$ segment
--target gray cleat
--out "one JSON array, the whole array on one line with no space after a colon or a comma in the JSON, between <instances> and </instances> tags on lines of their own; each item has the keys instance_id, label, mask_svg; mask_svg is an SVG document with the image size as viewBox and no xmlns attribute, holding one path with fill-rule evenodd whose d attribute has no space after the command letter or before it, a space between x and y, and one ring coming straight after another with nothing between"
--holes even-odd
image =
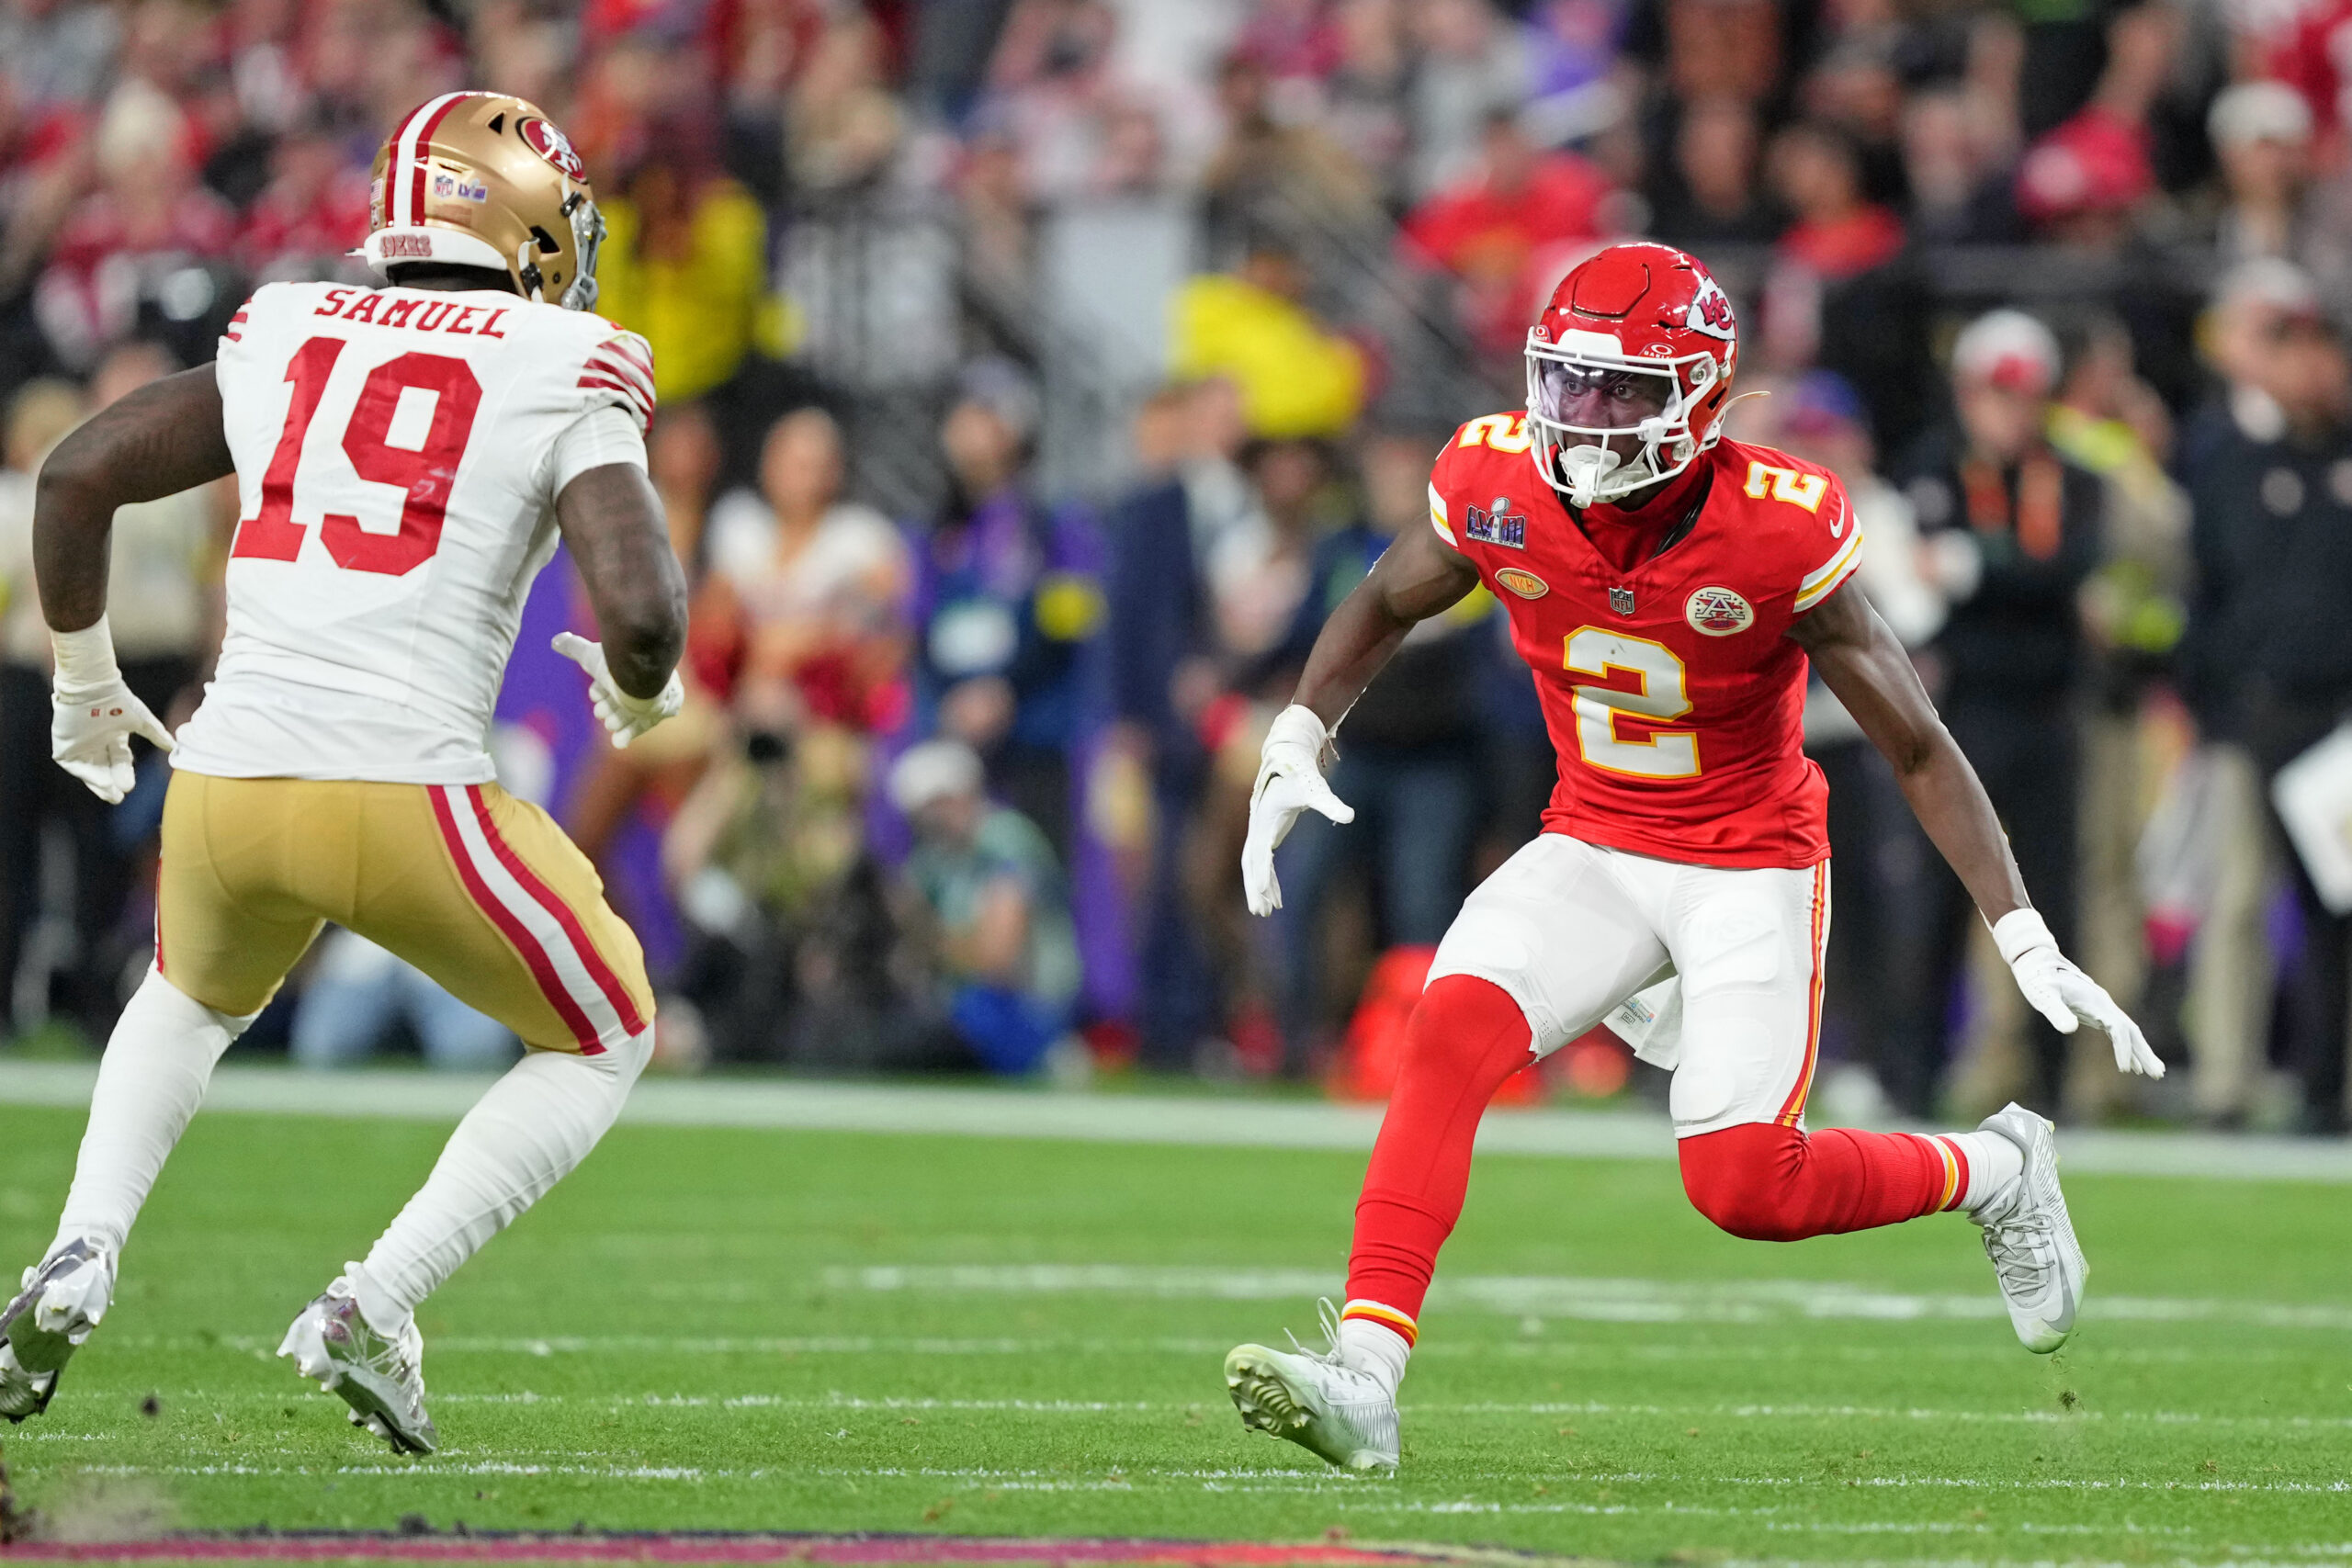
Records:
<instances>
[{"instance_id":1,"label":"gray cleat","mask_svg":"<svg viewBox=\"0 0 2352 1568\"><path fill-rule=\"evenodd\" d=\"M2024 1157L2021 1175L1988 1199L1968 1217L1983 1230L1984 1246L1994 1265L2015 1331L2028 1349L2043 1355L2057 1350L2073 1333L2088 1271L2058 1182L2052 1123L2013 1102L1981 1124L1980 1130L2004 1137L2018 1146Z\"/></svg>"},{"instance_id":2,"label":"gray cleat","mask_svg":"<svg viewBox=\"0 0 2352 1568\"><path fill-rule=\"evenodd\" d=\"M1337 1348L1338 1314L1328 1300L1319 1304L1331 1349L1320 1354L1305 1350L1293 1338L1293 1352L1246 1343L1228 1353L1224 1367L1227 1388L1245 1426L1296 1443L1335 1465L1352 1470L1395 1469L1399 1461L1399 1423L1394 1398L1375 1379L1341 1362Z\"/></svg>"},{"instance_id":3,"label":"gray cleat","mask_svg":"<svg viewBox=\"0 0 2352 1568\"><path fill-rule=\"evenodd\" d=\"M396 1338L379 1334L366 1322L349 1279L344 1276L305 1308L287 1332L277 1355L294 1359L299 1375L316 1382L350 1405L352 1423L385 1438L399 1453L429 1454L437 1447L437 1432L425 1409L422 1337L412 1320Z\"/></svg>"},{"instance_id":4,"label":"gray cleat","mask_svg":"<svg viewBox=\"0 0 2352 1568\"><path fill-rule=\"evenodd\" d=\"M114 1280L114 1261L96 1241L76 1238L23 1274L21 1292L0 1313L0 1416L14 1425L47 1410L66 1363L92 1333L109 1307Z\"/></svg>"}]
</instances>

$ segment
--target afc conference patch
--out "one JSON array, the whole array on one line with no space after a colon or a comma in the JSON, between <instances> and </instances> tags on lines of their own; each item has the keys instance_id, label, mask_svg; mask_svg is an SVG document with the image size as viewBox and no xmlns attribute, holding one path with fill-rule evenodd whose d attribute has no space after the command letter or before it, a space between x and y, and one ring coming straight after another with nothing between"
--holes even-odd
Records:
<instances>
[{"instance_id":1,"label":"afc conference patch","mask_svg":"<svg viewBox=\"0 0 2352 1568\"><path fill-rule=\"evenodd\" d=\"M1488 508L1471 507L1466 510L1465 533L1469 539L1511 549L1525 550L1527 517L1523 514L1510 514L1506 512L1511 502L1508 496L1498 496Z\"/></svg>"},{"instance_id":2,"label":"afc conference patch","mask_svg":"<svg viewBox=\"0 0 2352 1568\"><path fill-rule=\"evenodd\" d=\"M1711 586L1698 589L1690 595L1686 604L1686 619L1692 628L1706 636L1720 637L1730 636L1744 630L1753 624L1755 616L1752 607L1741 594L1727 587Z\"/></svg>"}]
</instances>

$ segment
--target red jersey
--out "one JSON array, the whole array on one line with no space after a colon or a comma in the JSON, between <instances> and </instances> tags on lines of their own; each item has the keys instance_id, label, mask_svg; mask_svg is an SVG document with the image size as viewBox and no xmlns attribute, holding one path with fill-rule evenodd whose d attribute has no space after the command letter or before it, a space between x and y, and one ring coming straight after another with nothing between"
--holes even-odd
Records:
<instances>
[{"instance_id":1,"label":"red jersey","mask_svg":"<svg viewBox=\"0 0 2352 1568\"><path fill-rule=\"evenodd\" d=\"M1697 460L1707 490L1688 532L1629 570L1619 570L1592 545L1532 462L1522 414L1502 412L1464 424L1436 462L1430 487L1433 525L1508 609L1514 647L1532 668L1560 769L1543 829L1600 845L1678 862L1724 867L1809 867L1827 857L1826 779L1801 750L1806 656L1785 634L1794 620L1831 593L1860 564L1860 534L1841 483L1826 470L1770 448L1724 440Z\"/></svg>"}]
</instances>

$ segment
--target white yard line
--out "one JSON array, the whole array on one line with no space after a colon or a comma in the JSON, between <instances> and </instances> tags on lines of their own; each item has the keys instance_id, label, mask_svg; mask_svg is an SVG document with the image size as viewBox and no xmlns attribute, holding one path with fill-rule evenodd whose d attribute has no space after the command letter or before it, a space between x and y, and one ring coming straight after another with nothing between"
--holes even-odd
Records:
<instances>
[{"instance_id":1,"label":"white yard line","mask_svg":"<svg viewBox=\"0 0 2352 1568\"><path fill-rule=\"evenodd\" d=\"M1492 1512L1513 1505L1475 1497L1439 1504L1396 1495L1401 1489L1395 1478L1286 1471L1208 1470L1144 1467L1093 1475L979 1468L874 1466L764 1466L749 1469L594 1465L561 1461L479 1461L436 1456L399 1463L334 1465L257 1462L164 1465L114 1464L74 1467L101 1474L284 1476L579 1475L648 1481L768 1480L906 1480L959 1482L973 1487L1048 1490L1136 1490L1139 1482L1222 1493L1335 1494L1360 1498L1362 1506L1413 1511ZM2019 1481L1914 1474L1846 1477L1840 1488L1955 1490L1990 1494L2081 1493L2301 1495L2352 1495L2352 1481L2318 1482L2153 1481L2049 1478ZM1830 1483L1816 1475L1745 1476L1690 1472L1612 1474L1568 1472L1549 1475L1546 1482L1566 1484L1702 1486L1814 1491ZM1773 1509L1702 1509L1670 1503L1618 1505L1629 1512L1705 1512L1770 1513ZM1523 1487L1526 1476L1464 1478ZM1566 1502L1536 1508L1579 1507Z\"/></svg>"},{"instance_id":2,"label":"white yard line","mask_svg":"<svg viewBox=\"0 0 2352 1568\"><path fill-rule=\"evenodd\" d=\"M1369 1147L1381 1118L1380 1107L1222 1097L1130 1095L722 1077L707 1079L650 1079L639 1085L624 1118L638 1124L1031 1138L1085 1142L1361 1151ZM2068 1130L2060 1141L2069 1172L2352 1183L2352 1143L2242 1136ZM217 1071L207 1103L220 1110L455 1122L492 1081L484 1077L386 1071L315 1074L231 1064ZM1480 1147L1492 1154L1663 1159L1675 1153L1665 1118L1646 1111L1536 1111L1497 1112L1481 1126ZM92 1064L0 1060L0 1105L85 1107L96 1069Z\"/></svg>"},{"instance_id":3,"label":"white yard line","mask_svg":"<svg viewBox=\"0 0 2352 1568\"><path fill-rule=\"evenodd\" d=\"M2108 1422L2284 1432L2337 1432L2352 1427L2352 1416L2237 1416L2164 1410L1962 1410L1906 1406L1619 1403L1594 1401L1426 1403L1407 1400L1400 1411L1415 1417L1453 1416L1635 1417L1674 1420L1897 1420L1943 1425L1958 1423L2067 1427ZM612 1411L694 1409L727 1412L749 1409L907 1414L1002 1413L1046 1416L1181 1415L1222 1407L1215 1398L1191 1401L1098 1401L849 1394L836 1392L820 1397L759 1393L623 1393L589 1395L444 1393L434 1395L434 1405L568 1405ZM168 1397L212 1404L279 1404L284 1394L185 1390ZM113 1436L29 1427L9 1435L10 1443L110 1441Z\"/></svg>"},{"instance_id":4,"label":"white yard line","mask_svg":"<svg viewBox=\"0 0 2352 1568\"><path fill-rule=\"evenodd\" d=\"M1789 1317L1846 1320L1999 1319L2006 1314L1993 1290L1963 1294L1894 1292L1835 1281L1763 1280L1725 1282L1536 1276L1440 1276L1430 1291L1431 1306L1476 1309L1525 1318L1647 1323L1752 1323ZM828 1289L926 1294L1099 1294L1132 1298L1286 1302L1342 1293L1340 1276L1315 1269L1092 1264L889 1266L829 1268L822 1276ZM2100 1295L2086 1309L2105 1319L2143 1322L2219 1322L2250 1327L2352 1332L2352 1307L2317 1303L2252 1303L2217 1299Z\"/></svg>"}]
</instances>

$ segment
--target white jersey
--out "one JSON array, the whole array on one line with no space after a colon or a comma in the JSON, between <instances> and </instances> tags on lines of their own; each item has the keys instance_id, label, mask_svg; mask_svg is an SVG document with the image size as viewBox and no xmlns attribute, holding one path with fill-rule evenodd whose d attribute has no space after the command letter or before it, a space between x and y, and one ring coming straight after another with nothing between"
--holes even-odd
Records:
<instances>
[{"instance_id":1,"label":"white jersey","mask_svg":"<svg viewBox=\"0 0 2352 1568\"><path fill-rule=\"evenodd\" d=\"M645 466L643 436L654 406L650 353L642 339L599 317L499 293L280 283L261 288L237 315L220 342L216 371L241 496L240 523L226 570L227 626L216 673L198 711L179 733L174 765L206 774L458 784L491 781L488 731L529 585L557 547L554 499L579 472L613 461Z\"/></svg>"}]
</instances>

